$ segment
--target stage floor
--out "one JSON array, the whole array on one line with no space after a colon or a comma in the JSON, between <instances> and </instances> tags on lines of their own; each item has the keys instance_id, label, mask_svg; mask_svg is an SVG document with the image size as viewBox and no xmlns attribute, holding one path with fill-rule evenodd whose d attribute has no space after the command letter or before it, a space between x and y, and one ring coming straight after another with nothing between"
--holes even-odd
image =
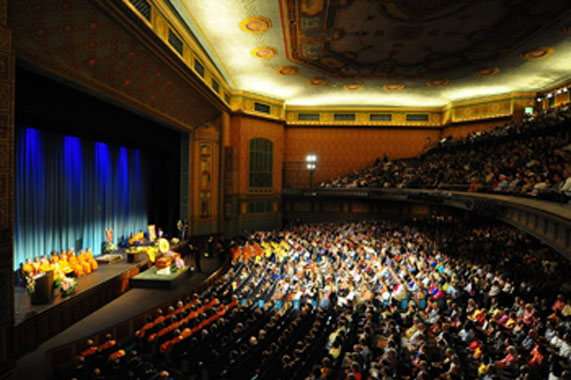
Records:
<instances>
[{"instance_id":1,"label":"stage floor","mask_svg":"<svg viewBox=\"0 0 571 380\"><path fill-rule=\"evenodd\" d=\"M202 258L201 263L202 272L195 272L185 278L178 287L169 290L159 289L131 289L101 308L40 345L35 351L27 354L16 362L16 379L40 379L45 377L46 370L45 353L50 350L84 337L90 336L117 324L121 321L128 320L158 305L164 303L165 299L175 298L187 294L190 289L202 283L211 274L219 268L220 264L215 258ZM185 256L185 262L189 265L194 266L194 259ZM122 264L121 263L111 265L113 266Z\"/></svg>"},{"instance_id":2,"label":"stage floor","mask_svg":"<svg viewBox=\"0 0 571 380\"><path fill-rule=\"evenodd\" d=\"M16 286L14 299L15 317L15 326L19 325L28 319L49 309L69 300L90 289L114 278L125 272L137 267L145 266L148 261L146 254L141 254L139 263L127 263L126 254L121 261L111 264L100 264L97 270L87 275L79 277L75 294L62 298L58 290L54 290L54 298L52 302L44 305L31 305L31 299L26 290L25 286Z\"/></svg>"}]
</instances>

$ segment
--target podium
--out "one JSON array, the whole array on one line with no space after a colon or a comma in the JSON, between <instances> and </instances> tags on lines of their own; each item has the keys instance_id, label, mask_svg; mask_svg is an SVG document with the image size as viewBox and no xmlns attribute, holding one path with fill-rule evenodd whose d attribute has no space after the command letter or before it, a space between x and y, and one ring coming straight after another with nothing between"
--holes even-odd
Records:
<instances>
[{"instance_id":1,"label":"podium","mask_svg":"<svg viewBox=\"0 0 571 380\"><path fill-rule=\"evenodd\" d=\"M34 277L35 281L35 290L31 297L31 303L34 305L39 305L51 303L53 299L53 270L51 270L40 274Z\"/></svg>"}]
</instances>

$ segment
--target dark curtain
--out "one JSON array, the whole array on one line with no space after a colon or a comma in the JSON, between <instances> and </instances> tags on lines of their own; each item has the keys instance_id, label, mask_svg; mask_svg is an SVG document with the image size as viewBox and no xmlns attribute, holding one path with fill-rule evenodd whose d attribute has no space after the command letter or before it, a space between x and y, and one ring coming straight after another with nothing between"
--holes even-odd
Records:
<instances>
[{"instance_id":1,"label":"dark curtain","mask_svg":"<svg viewBox=\"0 0 571 380\"><path fill-rule=\"evenodd\" d=\"M104 230L113 228L115 243L141 229L146 230L148 219L148 202L147 195L148 183L145 159L138 150L119 147L69 136L58 135L29 128L22 128L17 136L16 157L15 222L15 247L14 262L15 268L27 258L32 258L71 247L77 250L91 247L94 253L98 253L105 238Z\"/></svg>"}]
</instances>

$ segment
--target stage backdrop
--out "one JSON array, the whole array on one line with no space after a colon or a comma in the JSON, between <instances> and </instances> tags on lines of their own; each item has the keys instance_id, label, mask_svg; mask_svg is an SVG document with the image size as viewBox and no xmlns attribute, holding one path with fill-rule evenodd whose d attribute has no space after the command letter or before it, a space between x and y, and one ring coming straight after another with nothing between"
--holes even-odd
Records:
<instances>
[{"instance_id":1,"label":"stage backdrop","mask_svg":"<svg viewBox=\"0 0 571 380\"><path fill-rule=\"evenodd\" d=\"M90 246L95 254L100 252L106 229L114 229L114 243L141 229L146 230L148 219L147 179L144 158L138 150L119 147L69 136L58 135L29 128L22 128L17 136L16 157L15 226L14 267L27 259L74 247L76 251Z\"/></svg>"}]
</instances>

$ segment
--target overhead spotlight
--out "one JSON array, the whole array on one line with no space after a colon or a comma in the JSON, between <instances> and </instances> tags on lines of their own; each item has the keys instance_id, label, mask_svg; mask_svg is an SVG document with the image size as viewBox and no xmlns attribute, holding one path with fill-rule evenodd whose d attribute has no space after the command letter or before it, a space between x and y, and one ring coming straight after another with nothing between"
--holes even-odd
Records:
<instances>
[{"instance_id":1,"label":"overhead spotlight","mask_svg":"<svg viewBox=\"0 0 571 380\"><path fill-rule=\"evenodd\" d=\"M556 90L558 91L555 93L560 94L562 93L562 89L558 89L560 90Z\"/></svg>"},{"instance_id":2,"label":"overhead spotlight","mask_svg":"<svg viewBox=\"0 0 571 380\"><path fill-rule=\"evenodd\" d=\"M547 96L547 98L549 98L553 97L553 93L549 93Z\"/></svg>"},{"instance_id":3,"label":"overhead spotlight","mask_svg":"<svg viewBox=\"0 0 571 380\"><path fill-rule=\"evenodd\" d=\"M568 88L563 88L562 91L564 92L568 92Z\"/></svg>"},{"instance_id":4,"label":"overhead spotlight","mask_svg":"<svg viewBox=\"0 0 571 380\"><path fill-rule=\"evenodd\" d=\"M541 102L543 99L541 97L537 97L536 100L537 102Z\"/></svg>"}]
</instances>

